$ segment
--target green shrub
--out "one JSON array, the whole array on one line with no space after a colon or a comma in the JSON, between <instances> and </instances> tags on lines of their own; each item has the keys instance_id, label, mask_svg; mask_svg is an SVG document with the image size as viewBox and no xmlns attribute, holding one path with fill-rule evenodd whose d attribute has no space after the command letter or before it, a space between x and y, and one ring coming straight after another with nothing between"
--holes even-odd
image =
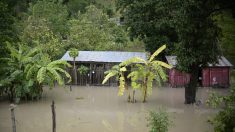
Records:
<instances>
[{"instance_id":1,"label":"green shrub","mask_svg":"<svg viewBox=\"0 0 235 132\"><path fill-rule=\"evenodd\" d=\"M149 114L148 118L147 116L148 124L147 126L151 129L149 129L149 132L166 132L168 131L170 126L173 124L171 120L170 119L169 115L165 110L161 109L160 108L159 112L150 111Z\"/></svg>"},{"instance_id":2,"label":"green shrub","mask_svg":"<svg viewBox=\"0 0 235 132\"><path fill-rule=\"evenodd\" d=\"M228 96L218 95L216 93L212 93L209 97L208 101L207 102L208 105L213 107L217 108L217 107L222 105L223 106L221 111L213 118L207 121L214 126L214 131L217 132L235 132L235 87L233 83L233 86L230 91Z\"/></svg>"}]
</instances>

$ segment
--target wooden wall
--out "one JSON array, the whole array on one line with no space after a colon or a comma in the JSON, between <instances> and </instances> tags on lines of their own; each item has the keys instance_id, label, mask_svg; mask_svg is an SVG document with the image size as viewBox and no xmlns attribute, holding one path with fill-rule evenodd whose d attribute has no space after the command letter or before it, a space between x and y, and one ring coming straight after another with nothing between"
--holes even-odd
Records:
<instances>
[{"instance_id":1,"label":"wooden wall","mask_svg":"<svg viewBox=\"0 0 235 132\"><path fill-rule=\"evenodd\" d=\"M210 67L208 68L204 68L202 71L202 86L205 87L215 86L216 87L229 87L230 85L230 68L228 67Z\"/></svg>"}]
</instances>

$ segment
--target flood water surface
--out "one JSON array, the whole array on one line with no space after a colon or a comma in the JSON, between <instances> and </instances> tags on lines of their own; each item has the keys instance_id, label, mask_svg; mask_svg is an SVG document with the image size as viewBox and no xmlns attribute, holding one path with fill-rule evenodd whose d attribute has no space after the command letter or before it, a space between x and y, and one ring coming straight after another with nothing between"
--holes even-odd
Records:
<instances>
[{"instance_id":1,"label":"flood water surface","mask_svg":"<svg viewBox=\"0 0 235 132\"><path fill-rule=\"evenodd\" d=\"M170 114L171 118L175 124L170 128L170 132L212 132L213 128L207 122L208 118L213 116L219 111L207 107L205 103L209 92L213 90L209 88L200 88L197 93L197 99L203 103L199 106L195 105L184 105L184 88L153 88L152 96L149 96L146 103L142 103L140 93L136 94L137 103L127 103L127 96L118 97L117 95L118 87L94 87L73 86L71 92L69 88L57 87L51 90L45 88L42 99L38 101L21 102L15 109L17 132L48 132L52 131L51 108L51 103L54 99L56 107L56 125L57 132L147 132L148 130L146 118L149 110L157 111L161 107L165 108ZM9 108L10 104L6 101L0 101L0 132L11 132L11 120ZM223 92L226 90L218 90Z\"/></svg>"}]
</instances>

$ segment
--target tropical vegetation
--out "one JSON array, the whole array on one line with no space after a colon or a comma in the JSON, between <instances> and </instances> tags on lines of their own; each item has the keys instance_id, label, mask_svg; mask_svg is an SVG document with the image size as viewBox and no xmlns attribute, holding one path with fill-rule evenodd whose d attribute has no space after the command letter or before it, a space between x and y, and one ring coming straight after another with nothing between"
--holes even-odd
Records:
<instances>
[{"instance_id":1,"label":"tropical vegetation","mask_svg":"<svg viewBox=\"0 0 235 132\"><path fill-rule=\"evenodd\" d=\"M1 45L0 48L2 61L0 63L0 80L1 94L7 94L12 102L14 98L30 98L32 99L41 97L43 85L49 85L51 88L56 82L61 85L65 83L64 80L70 81L70 75L65 71L66 67L70 66L67 62L59 60L64 53L73 47L80 50L124 50L125 46L132 50L137 44L141 44L143 43L135 38L135 44L129 39L127 31L116 22L111 20L109 16L114 16L113 10L97 1L79 1L87 6L86 8L79 5L73 4L76 1L38 0L33 0L17 2L3 0L0 3L0 26L0 41ZM73 51L69 54L74 58L79 55ZM84 67L80 67L81 72L84 74L86 69ZM77 70L74 66L74 70L77 74Z\"/></svg>"},{"instance_id":2,"label":"tropical vegetation","mask_svg":"<svg viewBox=\"0 0 235 132\"><path fill-rule=\"evenodd\" d=\"M7 94L10 101L12 101L17 98L21 99L22 98L29 99L40 98L43 91L42 87L45 83L52 87L55 81L57 81L59 85L64 85L64 80L62 74L70 80L70 75L63 68L71 66L65 61L59 60L51 61L47 54L43 53L40 48L36 47L34 49L30 49L28 46L20 44L19 43L17 47L13 47L12 44L8 43L7 47L10 53L9 57L1 58L1 60L5 62L5 66L3 68L5 72L4 73L5 78L0 81L1 94Z\"/></svg>"},{"instance_id":3,"label":"tropical vegetation","mask_svg":"<svg viewBox=\"0 0 235 132\"><path fill-rule=\"evenodd\" d=\"M124 74L127 70L128 66L132 67L131 68L131 72L128 74L127 78L131 78L131 86L133 90L133 96L132 101L135 102L134 98L135 90L137 89L141 89L143 97L143 102L146 102L147 96L147 95L151 95L152 91L152 86L154 79L156 80L158 84L161 84L161 80L165 81L167 80L167 76L163 67L166 68L170 69L172 67L171 66L162 61L156 60L155 59L158 55L160 53L166 48L166 45L163 45L150 56L148 60L144 60L143 58L135 57L129 59L112 68L112 69L106 72L107 76L106 74L103 84L110 78L114 76L120 76L119 79L119 90L118 95L121 96L123 95L125 89L127 89L128 90L125 77ZM130 95L128 95L129 99Z\"/></svg>"}]
</instances>

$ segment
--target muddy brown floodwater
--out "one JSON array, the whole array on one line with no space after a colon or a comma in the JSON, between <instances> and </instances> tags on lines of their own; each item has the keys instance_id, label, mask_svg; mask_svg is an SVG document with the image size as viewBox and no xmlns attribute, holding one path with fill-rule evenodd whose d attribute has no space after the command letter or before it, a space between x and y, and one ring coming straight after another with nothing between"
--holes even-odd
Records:
<instances>
[{"instance_id":1,"label":"muddy brown floodwater","mask_svg":"<svg viewBox=\"0 0 235 132\"><path fill-rule=\"evenodd\" d=\"M56 87L50 91L47 87L44 88L43 99L37 101L22 102L15 108L17 132L52 132L51 107L51 100L55 100L56 110L57 132L147 132L148 130L146 118L149 110L158 110L159 107L164 107L169 113L175 125L170 128L170 132L212 132L213 128L207 122L208 118L213 116L219 111L217 110L208 108L204 103L208 96L208 93L215 89L207 88L200 88L197 93L197 99L202 100L202 105L198 106L194 105L184 105L184 88L170 88L166 87L160 88L153 88L152 94L148 99L146 103L142 103L140 94L137 93L136 98L138 102L133 104L132 103L128 103L125 96L119 97L117 95L118 87L91 87L73 86L71 92L68 87L66 88L60 87ZM5 101L0 101L0 132L12 132L9 106L9 102ZM223 92L227 90L217 89L217 91Z\"/></svg>"}]
</instances>

